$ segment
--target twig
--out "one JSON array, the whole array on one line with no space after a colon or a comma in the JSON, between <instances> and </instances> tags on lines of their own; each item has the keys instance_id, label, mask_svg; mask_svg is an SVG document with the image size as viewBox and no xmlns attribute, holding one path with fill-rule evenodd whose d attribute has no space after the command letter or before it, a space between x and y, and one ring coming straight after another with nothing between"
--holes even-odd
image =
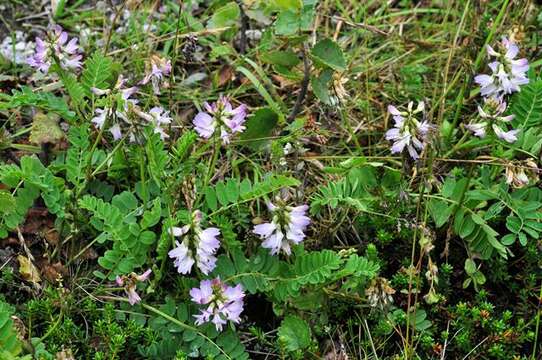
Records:
<instances>
[{"instance_id":1,"label":"twig","mask_svg":"<svg viewBox=\"0 0 542 360\"><path fill-rule=\"evenodd\" d=\"M246 51L247 40L246 35L246 31L248 28L248 23L249 19L244 10L243 5L243 1L239 0L237 2L240 10L241 20L240 35L239 48L239 52L243 55Z\"/></svg>"},{"instance_id":2,"label":"twig","mask_svg":"<svg viewBox=\"0 0 542 360\"><path fill-rule=\"evenodd\" d=\"M306 44L304 44L303 55L304 72L304 76L302 81L301 88L293 108L290 114L287 119L289 122L293 121L299 112L302 104L305 98L307 93L310 75L310 70L307 53L308 53Z\"/></svg>"},{"instance_id":3,"label":"twig","mask_svg":"<svg viewBox=\"0 0 542 360\"><path fill-rule=\"evenodd\" d=\"M341 21L346 24L353 27L362 28L369 31L379 35L388 36L390 35L385 31L381 30L374 26L362 23L355 23L347 20L347 19L337 16L331 16L332 19Z\"/></svg>"},{"instance_id":4,"label":"twig","mask_svg":"<svg viewBox=\"0 0 542 360\"><path fill-rule=\"evenodd\" d=\"M104 55L107 56L112 36L116 23L121 12L123 11L126 4L126 1L124 1L121 6L119 10L117 12L117 8L110 2L110 4L115 10L115 15L111 24L111 27L109 31L105 47L104 48Z\"/></svg>"}]
</instances>

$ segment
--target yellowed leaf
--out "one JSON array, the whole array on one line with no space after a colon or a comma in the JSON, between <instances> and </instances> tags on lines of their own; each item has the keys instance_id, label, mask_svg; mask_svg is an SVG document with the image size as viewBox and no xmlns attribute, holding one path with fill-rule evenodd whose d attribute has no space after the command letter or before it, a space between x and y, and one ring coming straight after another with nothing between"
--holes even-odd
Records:
<instances>
[{"instance_id":1,"label":"yellowed leaf","mask_svg":"<svg viewBox=\"0 0 542 360\"><path fill-rule=\"evenodd\" d=\"M17 259L19 263L19 271L21 275L25 280L30 282L36 286L41 282L41 278L39 272L30 259L22 255L18 255Z\"/></svg>"},{"instance_id":2,"label":"yellowed leaf","mask_svg":"<svg viewBox=\"0 0 542 360\"><path fill-rule=\"evenodd\" d=\"M59 118L56 114L50 113L48 114L38 113L34 116L31 129L31 133L29 138L30 142L40 145L47 143L55 144L61 140L64 136L64 133L58 124Z\"/></svg>"}]
</instances>

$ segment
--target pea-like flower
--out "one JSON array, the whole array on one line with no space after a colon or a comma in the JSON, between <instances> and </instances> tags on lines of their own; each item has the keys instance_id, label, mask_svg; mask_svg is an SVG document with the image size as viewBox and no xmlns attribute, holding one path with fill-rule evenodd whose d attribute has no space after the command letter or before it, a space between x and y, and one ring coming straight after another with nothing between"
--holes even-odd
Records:
<instances>
[{"instance_id":1,"label":"pea-like flower","mask_svg":"<svg viewBox=\"0 0 542 360\"><path fill-rule=\"evenodd\" d=\"M275 255L282 251L287 255L291 255L291 245L300 243L304 240L305 236L304 232L310 223L310 218L305 215L308 209L308 205L303 205L294 207L288 206L277 206L269 201L268 208L273 215L272 221L254 226L253 233L260 236L264 240L261 247L271 249L271 254Z\"/></svg>"},{"instance_id":2,"label":"pea-like flower","mask_svg":"<svg viewBox=\"0 0 542 360\"><path fill-rule=\"evenodd\" d=\"M156 95L160 95L160 86L164 80L164 78L170 74L171 70L171 61L168 59L163 59L156 55L152 55L149 61L148 66L145 77L140 83L144 85L151 82L153 90Z\"/></svg>"},{"instance_id":3,"label":"pea-like flower","mask_svg":"<svg viewBox=\"0 0 542 360\"><path fill-rule=\"evenodd\" d=\"M519 47L513 42L505 37L503 37L500 46L500 52L488 45L487 52L490 57L494 57L497 59L489 64L492 74L490 75L484 74L480 74L475 77L475 82L481 86L481 96L501 96L504 94L509 94L520 91L520 86L530 82L526 74L529 68L528 60L525 58L516 59L519 52Z\"/></svg>"},{"instance_id":4,"label":"pea-like flower","mask_svg":"<svg viewBox=\"0 0 542 360\"><path fill-rule=\"evenodd\" d=\"M516 142L519 130L515 129L509 130L506 127L509 122L514 119L514 115L503 116L503 114L506 110L507 106L506 102L501 98L494 97L484 98L484 108L478 106L478 111L481 121L476 123L472 123L465 126L468 130L473 132L475 136L482 138L486 137L488 131L492 130L497 137L510 143Z\"/></svg>"},{"instance_id":5,"label":"pea-like flower","mask_svg":"<svg viewBox=\"0 0 542 360\"><path fill-rule=\"evenodd\" d=\"M154 132L160 134L161 139L164 140L169 137L169 136L162 127L171 123L172 119L169 115L169 111L165 111L162 107L154 107L146 113L134 107L134 112L142 118L150 123L154 128Z\"/></svg>"},{"instance_id":6,"label":"pea-like flower","mask_svg":"<svg viewBox=\"0 0 542 360\"><path fill-rule=\"evenodd\" d=\"M200 288L191 288L190 293L192 301L200 305L206 305L207 307L201 310L199 315L193 315L196 318L195 325L201 325L207 322L212 322L218 331L222 331L228 320L238 324L241 320L240 316L243 310L243 299L245 295L241 283L233 287L227 285L218 278L211 280L204 280L200 282Z\"/></svg>"},{"instance_id":7,"label":"pea-like flower","mask_svg":"<svg viewBox=\"0 0 542 360\"><path fill-rule=\"evenodd\" d=\"M237 133L242 133L245 129L244 122L245 124L247 113L247 109L246 105L242 104L234 109L228 99L224 96L220 96L217 102L210 104L206 102L204 105L206 111L202 111L197 114L193 121L196 131L202 138L209 139L217 132L222 140L223 144L228 144L231 137Z\"/></svg>"},{"instance_id":8,"label":"pea-like flower","mask_svg":"<svg viewBox=\"0 0 542 360\"><path fill-rule=\"evenodd\" d=\"M153 270L149 269L142 274L140 276L133 272L126 276L116 276L116 282L118 286L123 286L126 294L127 294L128 298L130 304L133 305L141 301L141 299L136 290L137 283L146 281L149 277L152 271Z\"/></svg>"},{"instance_id":9,"label":"pea-like flower","mask_svg":"<svg viewBox=\"0 0 542 360\"><path fill-rule=\"evenodd\" d=\"M53 27L48 39L44 40L38 37L35 41L36 45L34 54L27 59L27 63L33 67L44 73L48 72L51 65L54 61L55 56L63 69L73 69L80 68L82 56L80 53L80 49L77 43L79 39L73 38L68 41L68 34L63 30L61 26L57 25Z\"/></svg>"},{"instance_id":10,"label":"pea-like flower","mask_svg":"<svg viewBox=\"0 0 542 360\"><path fill-rule=\"evenodd\" d=\"M200 226L202 215L200 211L196 210L192 217L193 219L191 224L180 227L171 227L168 232L175 237L179 237L181 240L176 242L176 248L172 249L168 254L170 258L174 259L174 264L180 274L186 274L190 272L194 263L201 270L203 274L207 275L215 268L217 259L215 256L216 252L220 246L220 240L217 238L220 234L220 229L212 227L202 230Z\"/></svg>"},{"instance_id":11,"label":"pea-like flower","mask_svg":"<svg viewBox=\"0 0 542 360\"><path fill-rule=\"evenodd\" d=\"M128 114L130 107L136 105L138 101L130 98L139 90L135 86L127 88L124 87L126 80L120 75L113 89L104 89L92 88L91 90L96 96L110 95L112 92L116 102L115 111L112 110L112 106L105 106L102 108L97 108L95 111L95 116L90 120L98 129L102 129L105 123L106 119L111 118L114 113L116 122L115 122L109 127L109 131L112 135L115 141L122 138L122 128L119 120L121 120L125 123L130 124Z\"/></svg>"},{"instance_id":12,"label":"pea-like flower","mask_svg":"<svg viewBox=\"0 0 542 360\"><path fill-rule=\"evenodd\" d=\"M423 117L425 108L423 100L418 105L416 109L413 109L413 102L408 102L407 111L399 111L395 106L389 105L387 110L393 117L395 123L393 128L387 131L385 135L386 140L390 140L394 142L391 148L391 153L401 153L406 147L411 157L416 161L419 157L419 152L423 151L426 145L428 133L432 126L425 120L419 121L415 116L421 113Z\"/></svg>"}]
</instances>

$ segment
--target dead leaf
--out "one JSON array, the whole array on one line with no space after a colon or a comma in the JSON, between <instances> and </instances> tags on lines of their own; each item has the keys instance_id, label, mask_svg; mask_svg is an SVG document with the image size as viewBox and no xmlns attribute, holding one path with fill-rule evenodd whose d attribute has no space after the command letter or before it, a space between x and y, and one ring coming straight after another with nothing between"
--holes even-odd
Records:
<instances>
[{"instance_id":1,"label":"dead leaf","mask_svg":"<svg viewBox=\"0 0 542 360\"><path fill-rule=\"evenodd\" d=\"M58 124L59 116L53 113L45 114L41 113L37 113L34 117L31 129L31 133L29 138L30 142L35 144L40 145L47 143L54 144L58 142L64 137L64 133Z\"/></svg>"},{"instance_id":2,"label":"dead leaf","mask_svg":"<svg viewBox=\"0 0 542 360\"><path fill-rule=\"evenodd\" d=\"M51 283L55 283L60 280L68 274L67 270L62 263L58 262L51 264L45 260L42 264L38 264L42 270L42 274L45 279Z\"/></svg>"},{"instance_id":3,"label":"dead leaf","mask_svg":"<svg viewBox=\"0 0 542 360\"><path fill-rule=\"evenodd\" d=\"M13 327L16 331L17 335L17 338L22 341L24 341L27 335L27 330L25 325L23 321L18 317L12 314L11 318L13 322Z\"/></svg>"},{"instance_id":4,"label":"dead leaf","mask_svg":"<svg viewBox=\"0 0 542 360\"><path fill-rule=\"evenodd\" d=\"M55 359L58 360L75 360L74 356L71 350L72 349L63 349L63 350L57 353L56 352Z\"/></svg>"},{"instance_id":5,"label":"dead leaf","mask_svg":"<svg viewBox=\"0 0 542 360\"><path fill-rule=\"evenodd\" d=\"M28 257L22 255L18 255L17 259L19 262L19 271L24 280L32 283L35 287L39 287L39 283L41 282L41 278L38 270L31 261Z\"/></svg>"},{"instance_id":6,"label":"dead leaf","mask_svg":"<svg viewBox=\"0 0 542 360\"><path fill-rule=\"evenodd\" d=\"M235 76L235 75L234 71L232 67L228 65L224 65L219 71L218 73L217 80L217 87L221 87L234 80Z\"/></svg>"},{"instance_id":7,"label":"dead leaf","mask_svg":"<svg viewBox=\"0 0 542 360\"><path fill-rule=\"evenodd\" d=\"M57 229L50 229L43 234L44 237L50 245L56 246L58 244L59 240L59 233L55 230Z\"/></svg>"}]
</instances>

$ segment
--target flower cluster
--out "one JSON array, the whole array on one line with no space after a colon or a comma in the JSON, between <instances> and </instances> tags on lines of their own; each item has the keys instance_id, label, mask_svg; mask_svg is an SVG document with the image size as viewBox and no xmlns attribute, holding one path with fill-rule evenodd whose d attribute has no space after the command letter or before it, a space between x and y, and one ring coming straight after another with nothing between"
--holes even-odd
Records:
<instances>
[{"instance_id":1,"label":"flower cluster","mask_svg":"<svg viewBox=\"0 0 542 360\"><path fill-rule=\"evenodd\" d=\"M373 279L368 287L365 292L369 305L374 308L379 308L382 310L387 308L393 303L393 299L392 295L396 292L390 285L389 281L386 278L378 277Z\"/></svg>"},{"instance_id":2,"label":"flower cluster","mask_svg":"<svg viewBox=\"0 0 542 360\"><path fill-rule=\"evenodd\" d=\"M156 95L160 95L160 86L165 76L169 75L171 71L171 61L168 59L159 58L161 57L154 55L150 58L146 72L146 76L144 78L141 82L142 86L150 82L152 83L153 90Z\"/></svg>"},{"instance_id":3,"label":"flower cluster","mask_svg":"<svg viewBox=\"0 0 542 360\"><path fill-rule=\"evenodd\" d=\"M492 129L497 137L510 143L516 142L518 130L514 130L507 131L503 130L504 125L514 119L514 115L502 116L508 106L502 98L489 97L484 99L484 108L478 106L478 111L481 121L477 123L473 123L466 125L466 128L474 133L474 135L484 139L489 129Z\"/></svg>"},{"instance_id":4,"label":"flower cluster","mask_svg":"<svg viewBox=\"0 0 542 360\"><path fill-rule=\"evenodd\" d=\"M168 254L170 258L174 259L174 264L180 274L186 274L190 272L194 263L201 270L203 274L207 275L215 268L217 260L215 254L221 244L217 237L220 233L220 229L212 227L202 230L200 225L202 219L202 215L200 211L196 210L192 217L192 223L181 228L177 227L173 227L169 229L170 234L181 239L181 241L176 241L176 248L172 249Z\"/></svg>"},{"instance_id":5,"label":"flower cluster","mask_svg":"<svg viewBox=\"0 0 542 360\"><path fill-rule=\"evenodd\" d=\"M513 42L503 36L500 46L503 49L500 53L488 45L487 52L490 57L494 57L497 59L488 65L492 71L492 75L482 74L475 76L475 82L479 84L481 88L481 96L501 96L504 94L509 94L520 91L520 86L529 83L526 73L529 68L528 60L524 58L516 59L519 52L518 46Z\"/></svg>"},{"instance_id":6,"label":"flower cluster","mask_svg":"<svg viewBox=\"0 0 542 360\"><path fill-rule=\"evenodd\" d=\"M143 282L147 280L152 271L153 270L149 269L142 274L140 276L133 272L126 276L116 276L116 282L118 286L123 286L126 294L127 294L128 298L130 304L133 305L141 301L140 297L136 291L136 287L138 282Z\"/></svg>"},{"instance_id":7,"label":"flower cluster","mask_svg":"<svg viewBox=\"0 0 542 360\"><path fill-rule=\"evenodd\" d=\"M27 59L27 63L33 67L44 73L47 73L52 63L55 62L55 57L62 69L73 69L80 68L82 56L80 53L80 49L77 43L79 39L73 38L68 41L68 34L58 25L56 25L46 41L38 37L35 41L36 41L35 53Z\"/></svg>"},{"instance_id":8,"label":"flower cluster","mask_svg":"<svg viewBox=\"0 0 542 360\"><path fill-rule=\"evenodd\" d=\"M243 299L245 295L241 283L234 287L228 286L218 278L211 280L204 280L200 282L200 288L191 288L190 293L192 301L201 305L206 305L205 309L201 310L200 314L194 315L196 319L196 325L201 325L207 322L212 322L218 331L222 331L223 327L229 320L235 323L241 322L240 315L243 310Z\"/></svg>"},{"instance_id":9,"label":"flower cluster","mask_svg":"<svg viewBox=\"0 0 542 360\"><path fill-rule=\"evenodd\" d=\"M162 107L153 107L147 112L142 111L137 105L139 101L130 97L139 90L135 87L124 88L125 80L121 75L112 91L108 89L104 90L95 88L92 89L93 93L99 96L106 95L112 95L113 102L113 106L105 106L95 110L96 115L91 121L98 129L102 129L105 123L106 119L111 118L115 115L114 120L117 120L109 127L109 131L113 136L113 140L119 140L122 136L122 125L127 125L129 138L131 142L136 142L136 136L132 130L134 124L136 119L142 119L146 122L142 125L148 124L152 125L155 133L159 133L162 140L169 137L163 127L171 123L172 119L169 115L169 111L165 111ZM113 113L113 107L116 109ZM133 114L136 116L129 116Z\"/></svg>"},{"instance_id":10,"label":"flower cluster","mask_svg":"<svg viewBox=\"0 0 542 360\"><path fill-rule=\"evenodd\" d=\"M247 109L246 105L242 104L234 109L230 102L226 97L221 96L214 104L204 103L204 107L206 111L202 111L197 114L193 121L196 131L202 138L209 139L218 131L223 144L228 144L232 136L237 133L242 133L245 129L244 125L247 114Z\"/></svg>"},{"instance_id":11,"label":"flower cluster","mask_svg":"<svg viewBox=\"0 0 542 360\"><path fill-rule=\"evenodd\" d=\"M413 109L413 102L408 102L407 111L399 111L395 106L389 105L387 110L393 117L395 123L393 128L387 131L385 136L387 140L394 141L391 150L392 153L401 153L406 147L411 157L416 161L419 157L419 153L425 148L427 140L427 136L431 126L424 118L421 122L415 116L420 114L424 115L425 106L423 101L420 101L416 109Z\"/></svg>"},{"instance_id":12,"label":"flower cluster","mask_svg":"<svg viewBox=\"0 0 542 360\"><path fill-rule=\"evenodd\" d=\"M310 223L310 218L305 215L308 208L307 204L295 207L285 206L277 206L269 202L268 207L272 213L273 217L271 222L259 224L254 227L253 233L260 236L263 240L262 247L270 249L272 255L278 254L282 250L286 255L291 255L291 244L299 244L304 240L305 236L304 231Z\"/></svg>"},{"instance_id":13,"label":"flower cluster","mask_svg":"<svg viewBox=\"0 0 542 360\"><path fill-rule=\"evenodd\" d=\"M505 176L507 184L511 185L515 188L521 188L527 186L531 181L534 183L538 182L539 178L539 175L541 172L536 163L536 162L530 159L519 161L514 163L508 162L505 167Z\"/></svg>"},{"instance_id":14,"label":"flower cluster","mask_svg":"<svg viewBox=\"0 0 542 360\"><path fill-rule=\"evenodd\" d=\"M124 86L126 81L121 74L118 79L112 91L109 88L104 90L96 88L91 89L93 93L99 96L111 94L116 101L113 106L107 106L95 109L96 116L90 120L98 129L102 129L107 119L112 117L113 113L113 108L115 108L114 114L116 119L121 120L126 123L130 123L128 115L130 107L136 105L138 101L130 98L136 93L138 89L137 87L133 87L125 88ZM121 124L117 121L109 129L109 131L115 140L119 140L122 136Z\"/></svg>"},{"instance_id":15,"label":"flower cluster","mask_svg":"<svg viewBox=\"0 0 542 360\"><path fill-rule=\"evenodd\" d=\"M488 45L487 50L488 56L497 59L488 65L492 71L492 75L482 74L475 76L475 82L480 85L481 94L484 98L484 104L483 108L479 106L477 111L482 120L466 125L466 128L474 133L474 135L483 139L491 129L497 137L509 143L516 142L519 131L516 129L508 130L508 124L514 117L514 115L504 116L507 106L504 96L520 91L520 86L530 82L526 74L529 68L528 60L524 58L516 59L519 52L518 46L513 42L505 37L503 37L499 47L500 52Z\"/></svg>"}]
</instances>

